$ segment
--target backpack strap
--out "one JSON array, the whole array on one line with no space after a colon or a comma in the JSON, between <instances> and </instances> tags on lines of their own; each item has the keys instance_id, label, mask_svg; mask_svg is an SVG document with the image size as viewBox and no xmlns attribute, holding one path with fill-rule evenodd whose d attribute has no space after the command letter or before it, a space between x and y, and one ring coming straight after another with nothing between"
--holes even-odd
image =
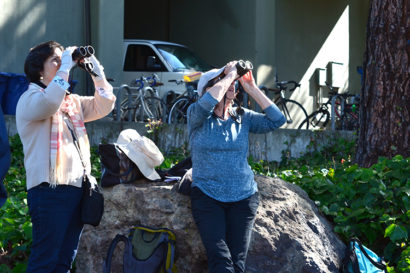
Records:
<instances>
[{"instance_id":1,"label":"backpack strap","mask_svg":"<svg viewBox=\"0 0 410 273\"><path fill-rule=\"evenodd\" d=\"M174 266L175 252L175 241L171 240L166 244L168 245L167 254L166 260L164 264L164 271L167 273L171 273L175 272Z\"/></svg>"},{"instance_id":2,"label":"backpack strap","mask_svg":"<svg viewBox=\"0 0 410 273\"><path fill-rule=\"evenodd\" d=\"M111 269L111 262L114 251L118 242L123 241L125 245L125 249L127 249L129 247L130 243L127 237L121 234L117 234L115 238L112 241L107 252L107 255L105 261L104 259L103 268L103 273L110 273Z\"/></svg>"},{"instance_id":3,"label":"backpack strap","mask_svg":"<svg viewBox=\"0 0 410 273\"><path fill-rule=\"evenodd\" d=\"M121 172L116 173L116 172L111 171L108 167L101 162L101 164L105 169L105 171L109 174L117 177L126 176L134 169L134 167L131 163L130 166L127 171L125 171L121 173Z\"/></svg>"},{"instance_id":4,"label":"backpack strap","mask_svg":"<svg viewBox=\"0 0 410 273\"><path fill-rule=\"evenodd\" d=\"M376 267L384 271L386 271L386 266L384 264L377 261L374 261L373 258L370 257L365 249L364 249L362 244L358 238L353 238L352 241L356 242L362 252L369 261Z\"/></svg>"},{"instance_id":5,"label":"backpack strap","mask_svg":"<svg viewBox=\"0 0 410 273\"><path fill-rule=\"evenodd\" d=\"M175 263L174 265L175 255L175 249L176 237L174 233L169 229L165 228L161 228L157 229L143 226L136 226L130 229L131 234L133 230L138 229L149 232L153 232L162 233L161 236L159 243L166 243L167 247L167 253L166 258L163 264L163 268L162 268L161 272L172 273L176 272Z\"/></svg>"},{"instance_id":6,"label":"backpack strap","mask_svg":"<svg viewBox=\"0 0 410 273\"><path fill-rule=\"evenodd\" d=\"M168 235L166 239L167 241L167 254L166 259L164 263L164 272L169 273L177 272L174 264L175 256L175 251L176 237L174 233L170 230L165 228L158 230L160 231L167 234Z\"/></svg>"}]
</instances>

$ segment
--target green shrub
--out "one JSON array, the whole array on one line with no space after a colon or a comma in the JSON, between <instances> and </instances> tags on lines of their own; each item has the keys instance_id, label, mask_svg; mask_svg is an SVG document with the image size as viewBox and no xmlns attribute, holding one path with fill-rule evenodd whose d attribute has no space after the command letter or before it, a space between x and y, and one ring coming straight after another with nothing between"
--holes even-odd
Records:
<instances>
[{"instance_id":1,"label":"green shrub","mask_svg":"<svg viewBox=\"0 0 410 273\"><path fill-rule=\"evenodd\" d=\"M347 242L350 237L356 236L372 249L383 256L390 262L389 272L408 272L410 265L409 245L410 221L410 170L409 159L397 156L392 159L380 158L378 163L369 168L361 168L351 163L350 159L354 152L354 143L338 140L335 145L326 148L320 151L313 151L303 157L296 159L285 157L281 164L261 161L257 162L250 160L251 168L257 173L272 176L277 176L287 181L298 185L304 189L321 210L334 225L334 230ZM396 266L395 271L392 265Z\"/></svg>"},{"instance_id":2,"label":"green shrub","mask_svg":"<svg viewBox=\"0 0 410 273\"><path fill-rule=\"evenodd\" d=\"M23 153L20 138L16 135L10 139L12 158L11 165L7 175L4 181L8 194L8 198L5 204L0 210L0 272L25 272L32 236L31 231L32 227L29 214L28 213L26 187L26 182ZM8 269L13 267L13 270Z\"/></svg>"}]
</instances>

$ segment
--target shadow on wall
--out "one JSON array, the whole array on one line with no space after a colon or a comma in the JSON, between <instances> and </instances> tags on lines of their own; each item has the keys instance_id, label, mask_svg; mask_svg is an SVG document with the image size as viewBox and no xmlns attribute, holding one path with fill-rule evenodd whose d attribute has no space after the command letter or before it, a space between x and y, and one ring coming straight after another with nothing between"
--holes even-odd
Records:
<instances>
[{"instance_id":1,"label":"shadow on wall","mask_svg":"<svg viewBox=\"0 0 410 273\"><path fill-rule=\"evenodd\" d=\"M309 114L316 108L317 97L322 85L315 82L316 78L315 74L317 69L326 69L329 62L343 63L343 69L336 74L330 75L328 80L336 78L343 83L342 86L347 87L349 74L344 72L348 72L349 56L349 6L346 1L316 1L313 3L301 5L299 1L293 0L288 1L279 1L276 8L282 12L278 14L277 25L277 52L292 52L292 54L277 54L278 75L280 80L297 80L302 86L290 95L290 98L303 104Z\"/></svg>"},{"instance_id":2,"label":"shadow on wall","mask_svg":"<svg viewBox=\"0 0 410 273\"><path fill-rule=\"evenodd\" d=\"M22 73L24 68L24 59L30 48L37 43L39 43L42 35L46 30L46 21L44 20L47 9L46 1L39 2L33 1L17 1L7 0L2 2L2 16L4 20L0 22L0 36L3 38L0 47L2 53L2 61L0 65L0 71L10 71Z\"/></svg>"}]
</instances>

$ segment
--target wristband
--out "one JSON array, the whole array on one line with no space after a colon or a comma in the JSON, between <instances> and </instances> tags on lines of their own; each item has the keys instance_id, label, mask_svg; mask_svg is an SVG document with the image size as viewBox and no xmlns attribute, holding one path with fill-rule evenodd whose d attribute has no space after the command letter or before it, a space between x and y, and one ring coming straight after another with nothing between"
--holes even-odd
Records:
<instances>
[{"instance_id":1,"label":"wristband","mask_svg":"<svg viewBox=\"0 0 410 273\"><path fill-rule=\"evenodd\" d=\"M61 89L66 90L70 87L70 84L64 80L64 79L59 76L55 76L52 81L53 82L57 84Z\"/></svg>"}]
</instances>

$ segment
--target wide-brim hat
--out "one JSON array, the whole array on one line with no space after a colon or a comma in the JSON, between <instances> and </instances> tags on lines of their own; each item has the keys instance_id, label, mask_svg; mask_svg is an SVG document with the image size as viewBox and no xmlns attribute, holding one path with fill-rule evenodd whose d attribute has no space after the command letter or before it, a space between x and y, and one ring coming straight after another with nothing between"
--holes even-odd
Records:
<instances>
[{"instance_id":1,"label":"wide-brim hat","mask_svg":"<svg viewBox=\"0 0 410 273\"><path fill-rule=\"evenodd\" d=\"M205 90L203 90L206 85L210 80L214 79L222 74L225 68L226 67L224 67L217 69L213 69L206 72L202 74L198 82L197 89L199 96L202 96Z\"/></svg>"},{"instance_id":2,"label":"wide-brim hat","mask_svg":"<svg viewBox=\"0 0 410 273\"><path fill-rule=\"evenodd\" d=\"M150 180L157 180L161 178L155 170L155 167L160 165L164 159L163 155L153 141L148 138L144 136L139 135L137 131L133 129L126 129L121 132L118 138L116 143L120 149L124 152L129 159L135 163L143 175Z\"/></svg>"}]
</instances>

